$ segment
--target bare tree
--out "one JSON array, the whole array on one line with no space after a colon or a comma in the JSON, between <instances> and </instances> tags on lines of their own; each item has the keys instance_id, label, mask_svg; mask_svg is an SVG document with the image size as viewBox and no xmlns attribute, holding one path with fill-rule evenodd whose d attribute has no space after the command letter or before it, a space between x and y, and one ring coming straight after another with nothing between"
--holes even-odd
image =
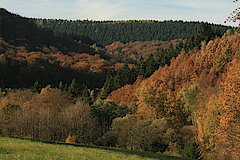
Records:
<instances>
[{"instance_id":1,"label":"bare tree","mask_svg":"<svg viewBox=\"0 0 240 160\"><path fill-rule=\"evenodd\" d=\"M238 5L239 3L238 2L240 1L238 0L234 0L233 2L237 4L238 6L235 10L233 11L232 12L228 18L226 19L225 23L228 22L235 22L239 21L239 28L240 26L240 9L239 5Z\"/></svg>"}]
</instances>

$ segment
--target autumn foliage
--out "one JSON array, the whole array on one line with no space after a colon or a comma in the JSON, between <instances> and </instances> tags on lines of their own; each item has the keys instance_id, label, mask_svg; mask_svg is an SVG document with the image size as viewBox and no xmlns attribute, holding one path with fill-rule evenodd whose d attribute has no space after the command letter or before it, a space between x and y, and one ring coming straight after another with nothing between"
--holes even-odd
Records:
<instances>
[{"instance_id":1,"label":"autumn foliage","mask_svg":"<svg viewBox=\"0 0 240 160\"><path fill-rule=\"evenodd\" d=\"M225 158L235 159L239 159L239 136L240 132L239 127L239 97L240 93L239 84L239 77L240 35L234 35L216 39L207 44L202 42L201 50L187 53L183 51L179 56L171 61L171 65L160 68L149 78L141 82L137 89L133 86L128 85L118 90L111 93L109 97L119 104L125 101L126 96L118 96L119 94L130 93L129 97L136 97L136 99L132 99L133 103L137 104L137 116L143 117L148 119L169 118L177 128L181 127L188 124L195 124L198 131L198 142L203 157L210 159L218 155L221 159ZM186 89L193 86L198 86L199 89ZM136 92L131 92L133 87Z\"/></svg>"},{"instance_id":2,"label":"autumn foliage","mask_svg":"<svg viewBox=\"0 0 240 160\"><path fill-rule=\"evenodd\" d=\"M105 47L101 47L96 44L88 45L72 40L54 45L42 43L41 38L36 40L34 44L30 43L32 36L28 34L18 35L12 34L15 26L10 27L4 38L0 38L0 136L23 137L43 140L102 145L157 152L189 158L229 160L239 160L240 110L240 35L229 30L222 38L209 24L201 23L198 33L185 40L175 40L170 42L160 41L154 41L142 42L138 41L127 43L116 42ZM67 46L72 46L70 42L82 45L68 51ZM80 50L87 45L89 50ZM13 16L10 22L15 22ZM56 48L61 44L67 45ZM0 8L0 12L7 12ZM41 24L46 20L40 20ZM21 17L14 15L17 19Z\"/></svg>"},{"instance_id":3,"label":"autumn foliage","mask_svg":"<svg viewBox=\"0 0 240 160\"><path fill-rule=\"evenodd\" d=\"M98 133L99 129L97 123L92 114L90 106L80 101L75 101L66 93L48 86L48 87L42 89L41 93L35 94L30 90L22 90L11 91L6 97L1 100L0 111L0 134L4 136L21 137L52 141L60 141L64 142L69 136L75 136L75 142L82 143L93 143L99 135Z\"/></svg>"},{"instance_id":4,"label":"autumn foliage","mask_svg":"<svg viewBox=\"0 0 240 160\"><path fill-rule=\"evenodd\" d=\"M235 160L239 159L240 155L239 151L240 149L240 115L240 60L240 56L239 56L232 62L232 66L229 69L225 76L225 80L224 80L222 85L223 87L223 93L220 99L221 101L221 106L219 112L219 117L220 123L219 121L219 126L217 129L217 135L218 139L217 144L217 152L219 153L226 159L230 158Z\"/></svg>"},{"instance_id":5,"label":"autumn foliage","mask_svg":"<svg viewBox=\"0 0 240 160\"><path fill-rule=\"evenodd\" d=\"M158 50L164 48L169 48L172 44L172 46L176 46L180 43L184 41L179 39L178 40L164 41L143 41L145 42L138 41L127 43L126 44L119 42L115 42L110 45L108 45L105 47L107 50L109 55L113 57L121 57L121 59L128 59L137 60L141 58L139 57L143 57L145 59L151 55L152 54L157 54Z\"/></svg>"},{"instance_id":6,"label":"autumn foliage","mask_svg":"<svg viewBox=\"0 0 240 160\"><path fill-rule=\"evenodd\" d=\"M108 99L118 104L129 105L127 106L132 106L137 105L133 102L136 102L137 98L135 95L136 91L136 90L140 85L143 80L141 76L139 76L136 81L133 85L127 85L119 89L112 92L108 97ZM116 96L117 95L119 96Z\"/></svg>"}]
</instances>

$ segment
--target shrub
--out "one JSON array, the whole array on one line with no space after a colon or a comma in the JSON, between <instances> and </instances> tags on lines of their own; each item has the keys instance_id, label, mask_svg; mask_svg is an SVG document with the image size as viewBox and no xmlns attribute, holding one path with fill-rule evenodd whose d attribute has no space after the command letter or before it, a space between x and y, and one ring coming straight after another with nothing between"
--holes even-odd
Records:
<instances>
[{"instance_id":1,"label":"shrub","mask_svg":"<svg viewBox=\"0 0 240 160\"><path fill-rule=\"evenodd\" d=\"M153 120L143 119L140 118L135 115L128 115L122 118L117 118L113 121L112 128L111 132L108 132L108 135L104 138L108 137L109 139L115 137L116 137L116 145L119 147L125 147L132 150L140 150L158 152L164 152L168 147L169 143L176 141L176 131L172 128L173 126L171 120L162 118L163 119L157 119Z\"/></svg>"},{"instance_id":2,"label":"shrub","mask_svg":"<svg viewBox=\"0 0 240 160\"><path fill-rule=\"evenodd\" d=\"M128 113L130 113L130 109L128 107L115 104L115 103L108 100L97 100L91 107L91 111L94 117L96 117L98 121L102 128L102 132L103 134L107 132L109 129L111 125L113 120L118 117L123 117Z\"/></svg>"},{"instance_id":3,"label":"shrub","mask_svg":"<svg viewBox=\"0 0 240 160\"><path fill-rule=\"evenodd\" d=\"M69 143L76 143L77 137L76 135L71 136L70 134L66 139L66 141L64 142Z\"/></svg>"},{"instance_id":4,"label":"shrub","mask_svg":"<svg viewBox=\"0 0 240 160\"><path fill-rule=\"evenodd\" d=\"M198 147L198 145L194 140L193 142L186 144L185 145L183 150L182 151L182 156L185 158L200 159L200 151Z\"/></svg>"},{"instance_id":5,"label":"shrub","mask_svg":"<svg viewBox=\"0 0 240 160\"><path fill-rule=\"evenodd\" d=\"M93 115L92 116L91 110L89 105L84 103L85 102L78 101L77 103L66 108L62 113L64 120L64 127L63 132L65 132L65 134L76 135L76 137L75 141L79 143L83 143L87 144L95 142L99 136L99 131L98 124L96 120Z\"/></svg>"}]
</instances>

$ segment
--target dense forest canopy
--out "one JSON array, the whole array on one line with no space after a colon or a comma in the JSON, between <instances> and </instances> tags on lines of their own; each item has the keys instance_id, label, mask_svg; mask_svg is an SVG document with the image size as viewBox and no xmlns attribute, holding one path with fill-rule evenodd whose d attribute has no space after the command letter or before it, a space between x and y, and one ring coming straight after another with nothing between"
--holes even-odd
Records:
<instances>
[{"instance_id":1,"label":"dense forest canopy","mask_svg":"<svg viewBox=\"0 0 240 160\"><path fill-rule=\"evenodd\" d=\"M2 71L1 82L2 86L13 88L30 87L36 80L44 86L50 84L57 87L61 81L65 85L70 84L73 79L76 79L80 86L86 86L91 89L98 88L102 88L101 91L105 98L110 92L127 84L131 84L136 80L138 75L142 75L145 78L149 77L160 66L169 65L172 58L177 56L183 48L188 51L195 47L199 48L199 44L202 40L207 42L217 36L221 36L219 29L226 29L226 27L197 22L189 23L180 22L136 21L101 22L81 21L45 20L41 19L41 24L51 24L55 24L57 28L62 31L61 34L55 34L48 28L42 28L37 25L30 19L13 14L4 9L0 9L1 24L1 46L0 50L2 54L1 61L1 73ZM138 41L132 42L125 44L121 42L116 42L105 47L101 47L95 44L90 43L88 37L76 36L72 36L70 32L75 31L77 29L70 25L78 23L80 27L83 23L91 26L100 25L100 26L109 25L109 33L116 34L110 30L124 27L124 31L128 31L127 28L132 25L133 29L138 28L140 38L144 36L151 40L151 34L155 34L155 32L159 30L151 25L161 26L166 29L170 30L167 24L173 27L180 24L190 29L193 24L198 27L197 32L186 40L173 40L169 42L165 41L146 41L142 42ZM146 26L146 34L142 34L138 27L145 24ZM67 30L65 30L60 23L54 23L59 21L64 22L66 27L71 27ZM180 32L183 28L182 27L173 29ZM65 35L65 31L69 31L68 35ZM126 36L131 36L131 33L127 33ZM124 32L118 32L123 36ZM126 27L121 26L124 23ZM36 22L40 22L39 18Z\"/></svg>"},{"instance_id":2,"label":"dense forest canopy","mask_svg":"<svg viewBox=\"0 0 240 160\"><path fill-rule=\"evenodd\" d=\"M199 26L201 22L195 22L173 21L165 21L143 20L115 21L98 21L80 20L72 21L64 20L42 19L35 19L36 24L44 28L48 28L58 35L66 34L71 35L76 39L80 39L80 37L86 38L86 42L91 43L96 42L102 45L107 45L117 41L121 42L126 43L137 41L151 41L153 40L168 41L176 39L185 39L192 35L196 33ZM211 24L211 26L214 30L219 32L219 34L222 34L229 28L225 26Z\"/></svg>"}]
</instances>

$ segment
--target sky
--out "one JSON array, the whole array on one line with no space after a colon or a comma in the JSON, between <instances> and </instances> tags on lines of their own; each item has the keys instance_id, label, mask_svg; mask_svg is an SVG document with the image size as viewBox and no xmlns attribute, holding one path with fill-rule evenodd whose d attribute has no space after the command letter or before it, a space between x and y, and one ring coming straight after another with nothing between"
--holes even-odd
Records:
<instances>
[{"instance_id":1,"label":"sky","mask_svg":"<svg viewBox=\"0 0 240 160\"><path fill-rule=\"evenodd\" d=\"M4 8L13 13L15 13L25 17L40 18L63 19L69 19L76 20L76 19L85 20L144 20L148 19L155 20L173 20L196 21L201 21L218 24L224 24L225 19L227 18L234 9L238 7L237 4L233 3L232 0L0 0L0 8Z\"/></svg>"}]
</instances>

